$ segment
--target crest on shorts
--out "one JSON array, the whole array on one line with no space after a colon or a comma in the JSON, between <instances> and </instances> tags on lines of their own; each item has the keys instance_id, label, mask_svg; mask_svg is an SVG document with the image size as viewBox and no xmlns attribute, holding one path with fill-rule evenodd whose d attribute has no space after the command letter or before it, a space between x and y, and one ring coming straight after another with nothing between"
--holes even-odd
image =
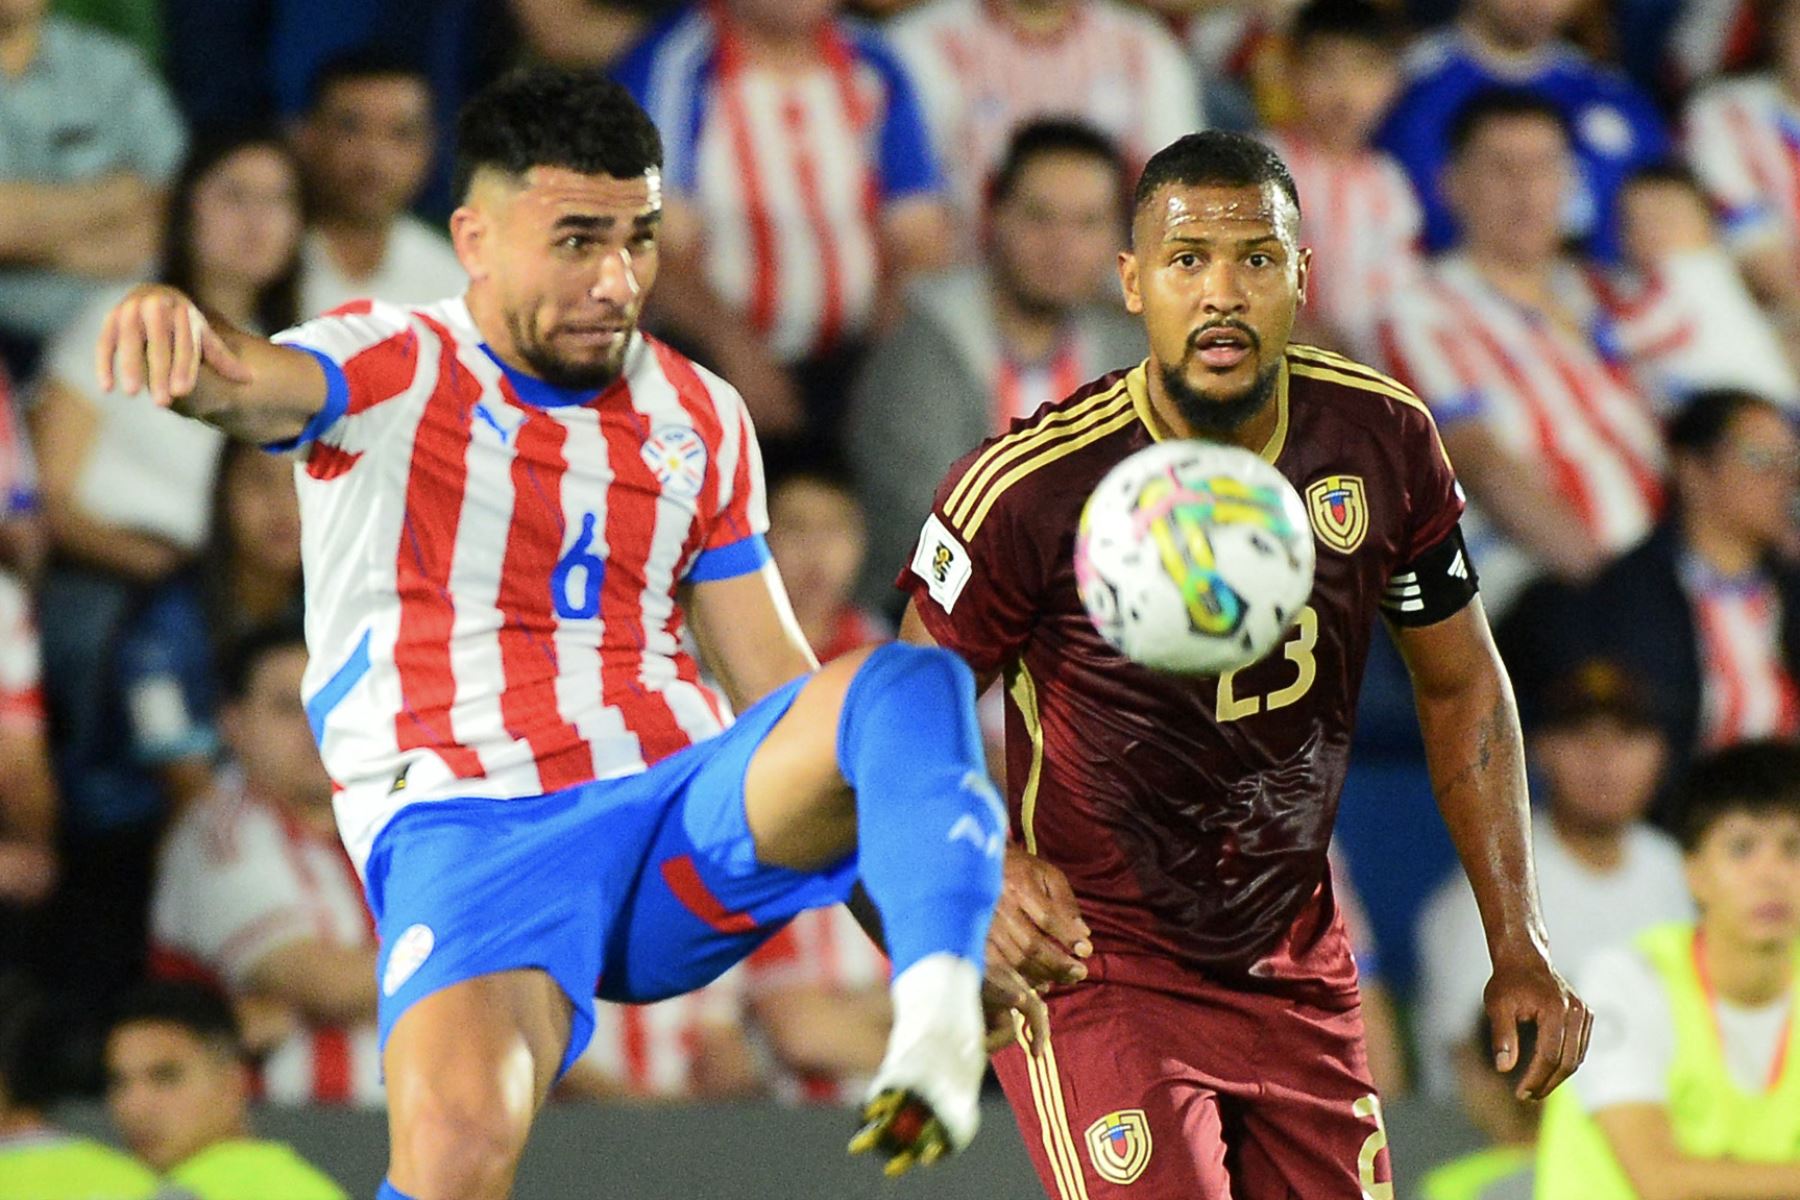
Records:
<instances>
[{"instance_id":1,"label":"crest on shorts","mask_svg":"<svg viewBox=\"0 0 1800 1200\"><path fill-rule=\"evenodd\" d=\"M1119 1185L1127 1185L1137 1180L1148 1166L1153 1147L1146 1114L1142 1109L1127 1109L1109 1113L1092 1123L1086 1130L1085 1137L1090 1157L1096 1172L1103 1180Z\"/></svg>"},{"instance_id":2,"label":"crest on shorts","mask_svg":"<svg viewBox=\"0 0 1800 1200\"><path fill-rule=\"evenodd\" d=\"M1368 528L1369 518L1363 483L1358 475L1328 475L1310 484L1305 493L1312 524L1317 538L1330 548L1345 554L1351 553L1362 543Z\"/></svg>"},{"instance_id":3,"label":"crest on shorts","mask_svg":"<svg viewBox=\"0 0 1800 1200\"><path fill-rule=\"evenodd\" d=\"M678 425L666 425L658 429L642 446L641 456L665 494L684 499L692 499L698 496L704 484L707 461L706 446L700 435L692 428Z\"/></svg>"}]
</instances>

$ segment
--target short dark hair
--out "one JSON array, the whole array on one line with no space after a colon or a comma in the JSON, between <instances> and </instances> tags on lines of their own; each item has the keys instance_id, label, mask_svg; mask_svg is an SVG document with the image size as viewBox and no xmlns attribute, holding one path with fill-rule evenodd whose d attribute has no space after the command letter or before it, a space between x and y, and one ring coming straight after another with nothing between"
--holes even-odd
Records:
<instances>
[{"instance_id":1,"label":"short dark hair","mask_svg":"<svg viewBox=\"0 0 1800 1200\"><path fill-rule=\"evenodd\" d=\"M1145 166L1137 182L1133 198L1133 213L1141 212L1158 191L1166 185L1215 185L1233 187L1261 187L1273 183L1293 202L1297 215L1301 206L1297 187L1287 166L1276 151L1264 142L1242 134L1215 129L1186 134L1156 153Z\"/></svg>"},{"instance_id":2,"label":"short dark hair","mask_svg":"<svg viewBox=\"0 0 1800 1200\"><path fill-rule=\"evenodd\" d=\"M331 58L314 73L307 90L306 113L316 112L332 89L341 84L372 79L404 78L417 82L430 92L431 78L417 58L397 48L388 46L368 46L356 48Z\"/></svg>"},{"instance_id":3,"label":"short dark hair","mask_svg":"<svg viewBox=\"0 0 1800 1200\"><path fill-rule=\"evenodd\" d=\"M1621 191L1640 186L1669 185L1678 186L1690 191L1704 200L1708 195L1692 169L1682 162L1674 159L1661 159L1638 168L1630 173L1623 182Z\"/></svg>"},{"instance_id":4,"label":"short dark hair","mask_svg":"<svg viewBox=\"0 0 1800 1200\"><path fill-rule=\"evenodd\" d=\"M140 984L128 992L116 1006L110 1028L116 1031L128 1025L153 1023L173 1025L186 1031L221 1054L240 1059L244 1053L240 1032L231 1004L219 990L200 982L187 980L157 980Z\"/></svg>"},{"instance_id":5,"label":"short dark hair","mask_svg":"<svg viewBox=\"0 0 1800 1200\"><path fill-rule=\"evenodd\" d=\"M298 620L278 620L251 628L228 644L222 657L220 676L224 699L229 702L241 701L249 692L253 676L264 659L275 652L292 648L305 648L304 629Z\"/></svg>"},{"instance_id":6,"label":"short dark hair","mask_svg":"<svg viewBox=\"0 0 1800 1200\"><path fill-rule=\"evenodd\" d=\"M1683 849L1691 854L1722 819L1739 813L1756 817L1787 815L1800 817L1800 745L1787 741L1761 740L1741 743L1698 760L1689 769L1677 790L1675 811L1680 814L1678 831Z\"/></svg>"},{"instance_id":7,"label":"short dark hair","mask_svg":"<svg viewBox=\"0 0 1800 1200\"><path fill-rule=\"evenodd\" d=\"M662 143L655 126L627 89L596 71L533 67L514 70L481 90L462 110L457 127L455 195L465 198L473 175L484 167L516 177L537 166L559 167L590 175L602 174L621 179L635 178L662 166Z\"/></svg>"},{"instance_id":8,"label":"short dark hair","mask_svg":"<svg viewBox=\"0 0 1800 1200\"><path fill-rule=\"evenodd\" d=\"M1554 103L1539 93L1522 88L1492 87L1479 91L1462 105L1453 118L1447 135L1451 159L1459 158L1488 123L1513 119L1542 119L1555 125L1567 143L1572 145L1574 140L1567 116Z\"/></svg>"},{"instance_id":9,"label":"short dark hair","mask_svg":"<svg viewBox=\"0 0 1800 1200\"><path fill-rule=\"evenodd\" d=\"M56 1040L47 1005L37 987L23 974L10 974L0 978L0 1085L9 1107L37 1112L47 1109L59 1096L54 1049Z\"/></svg>"},{"instance_id":10,"label":"short dark hair","mask_svg":"<svg viewBox=\"0 0 1800 1200\"><path fill-rule=\"evenodd\" d=\"M1119 181L1118 189L1122 196L1128 168L1123 154L1115 141L1098 128L1084 121L1058 118L1033 120L1020 125L1014 130L1003 158L991 179L988 192L989 204L996 204L1010 198L1025 170L1040 157L1059 154L1081 157L1103 164Z\"/></svg>"},{"instance_id":11,"label":"short dark hair","mask_svg":"<svg viewBox=\"0 0 1800 1200\"><path fill-rule=\"evenodd\" d=\"M1741 389L1718 388L1695 391L1667 425L1665 439L1671 452L1708 456L1722 444L1738 416L1747 411L1758 409L1780 414L1782 408L1767 397Z\"/></svg>"},{"instance_id":12,"label":"short dark hair","mask_svg":"<svg viewBox=\"0 0 1800 1200\"><path fill-rule=\"evenodd\" d=\"M1360 41L1386 49L1397 47L1402 37L1401 23L1386 9L1367 0L1313 0L1296 13L1290 25L1289 43L1295 53L1303 53L1315 39L1329 38Z\"/></svg>"}]
</instances>

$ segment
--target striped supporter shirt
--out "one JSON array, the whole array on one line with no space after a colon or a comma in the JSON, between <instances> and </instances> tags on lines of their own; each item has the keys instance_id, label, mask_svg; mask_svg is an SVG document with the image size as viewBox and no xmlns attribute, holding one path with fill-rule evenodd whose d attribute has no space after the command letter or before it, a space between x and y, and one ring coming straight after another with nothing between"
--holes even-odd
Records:
<instances>
[{"instance_id":1,"label":"striped supporter shirt","mask_svg":"<svg viewBox=\"0 0 1800 1200\"><path fill-rule=\"evenodd\" d=\"M748 63L743 43L720 5L697 5L654 31L625 57L615 72L654 119L664 139L666 186L694 210L705 240L704 263L718 295L741 311L785 362L806 358L863 335L871 318L880 283L880 223L884 207L909 198L936 197L939 179L912 85L898 61L877 34L845 21L821 27L815 61L804 70L786 74Z\"/></svg>"},{"instance_id":2,"label":"striped supporter shirt","mask_svg":"<svg viewBox=\"0 0 1800 1200\"><path fill-rule=\"evenodd\" d=\"M1691 557L1683 563L1682 578L1694 616L1702 678L1700 746L1704 750L1716 750L1747 740L1766 738L1790 738L1800 731L1800 691L1786 667L1781 642L1782 606L1774 580L1761 570L1728 579Z\"/></svg>"},{"instance_id":3,"label":"striped supporter shirt","mask_svg":"<svg viewBox=\"0 0 1800 1200\"><path fill-rule=\"evenodd\" d=\"M1725 80L1704 89L1689 104L1685 125L1686 151L1691 164L1722 215L1726 236L1736 245L1777 242L1792 249L1800 244L1800 108L1776 79L1767 75Z\"/></svg>"},{"instance_id":4,"label":"striped supporter shirt","mask_svg":"<svg viewBox=\"0 0 1800 1200\"><path fill-rule=\"evenodd\" d=\"M759 452L740 397L729 385L655 340L633 333L621 377L601 393L558 388L502 365L487 348L459 297L420 309L356 303L277 337L320 358L331 388L326 407L296 439L310 663L305 683L308 714L339 795L340 830L359 867L385 821L404 805L449 797L533 797L599 778L629 775L721 730L730 718L683 645L676 587L754 572L767 560L767 519Z\"/></svg>"}]
</instances>

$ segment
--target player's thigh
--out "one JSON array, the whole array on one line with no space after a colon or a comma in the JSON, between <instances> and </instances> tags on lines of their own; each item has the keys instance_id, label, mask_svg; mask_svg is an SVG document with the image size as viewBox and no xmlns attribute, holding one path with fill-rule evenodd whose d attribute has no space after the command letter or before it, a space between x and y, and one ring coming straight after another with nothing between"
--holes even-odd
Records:
<instances>
[{"instance_id":1,"label":"player's thigh","mask_svg":"<svg viewBox=\"0 0 1800 1200\"><path fill-rule=\"evenodd\" d=\"M1236 1165L1236 1200L1392 1200L1393 1186L1380 1103L1368 1069L1359 1008L1334 1011L1307 1004L1270 999L1265 1042L1257 1060L1263 1083L1258 1096L1246 1103Z\"/></svg>"},{"instance_id":2,"label":"player's thigh","mask_svg":"<svg viewBox=\"0 0 1800 1200\"><path fill-rule=\"evenodd\" d=\"M843 776L838 759L838 732L849 688L872 650L865 649L837 658L802 683L785 711L761 740L750 759L743 780L743 806L758 859L768 865L804 871L825 867L855 849L857 828L854 796Z\"/></svg>"},{"instance_id":3,"label":"player's thigh","mask_svg":"<svg viewBox=\"0 0 1800 1200\"><path fill-rule=\"evenodd\" d=\"M1017 1043L996 1055L993 1061L1047 1194L1057 1200L1234 1200L1219 1094L1174 1051L1187 1037L1172 1021L1173 1012L1136 991L1089 984L1051 999L1050 1038L1033 1053Z\"/></svg>"}]
</instances>

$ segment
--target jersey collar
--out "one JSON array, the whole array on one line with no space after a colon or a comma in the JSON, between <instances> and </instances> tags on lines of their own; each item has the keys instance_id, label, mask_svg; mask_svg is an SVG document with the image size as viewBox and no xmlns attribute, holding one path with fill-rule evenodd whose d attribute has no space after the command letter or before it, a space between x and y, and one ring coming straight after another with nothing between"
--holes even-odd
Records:
<instances>
[{"instance_id":1,"label":"jersey collar","mask_svg":"<svg viewBox=\"0 0 1800 1200\"><path fill-rule=\"evenodd\" d=\"M1126 384L1136 414L1155 441L1162 441L1174 436L1155 412L1149 398L1147 382L1149 363L1147 359L1127 373ZM1259 457L1272 464L1276 462L1285 446L1289 425L1289 366L1285 354L1279 368L1275 400L1277 411L1276 425L1268 440L1259 452Z\"/></svg>"}]
</instances>

